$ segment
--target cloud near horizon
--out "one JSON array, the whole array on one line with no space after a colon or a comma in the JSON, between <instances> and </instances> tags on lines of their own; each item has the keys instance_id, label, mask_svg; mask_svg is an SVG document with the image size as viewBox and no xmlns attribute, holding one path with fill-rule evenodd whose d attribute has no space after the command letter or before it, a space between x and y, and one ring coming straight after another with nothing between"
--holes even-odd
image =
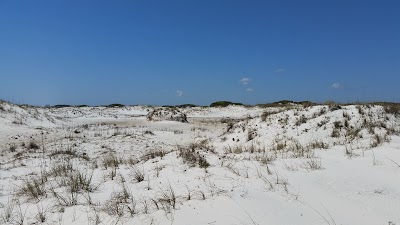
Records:
<instances>
[{"instance_id":1,"label":"cloud near horizon","mask_svg":"<svg viewBox=\"0 0 400 225\"><path fill-rule=\"evenodd\" d=\"M183 96L183 91L179 90L176 91L176 96L180 97Z\"/></svg>"},{"instance_id":2,"label":"cloud near horizon","mask_svg":"<svg viewBox=\"0 0 400 225\"><path fill-rule=\"evenodd\" d=\"M253 88L249 87L248 86L252 80L249 78L246 77L239 80L239 81L244 88L246 89L243 89L247 92L253 92L254 90Z\"/></svg>"},{"instance_id":3,"label":"cloud near horizon","mask_svg":"<svg viewBox=\"0 0 400 225\"><path fill-rule=\"evenodd\" d=\"M280 73L286 71L286 69L284 68L279 68L273 71L276 73Z\"/></svg>"},{"instance_id":4,"label":"cloud near horizon","mask_svg":"<svg viewBox=\"0 0 400 225\"><path fill-rule=\"evenodd\" d=\"M248 88L247 87L246 92L253 92L255 90L252 88Z\"/></svg>"},{"instance_id":5,"label":"cloud near horizon","mask_svg":"<svg viewBox=\"0 0 400 225\"><path fill-rule=\"evenodd\" d=\"M242 78L239 82L243 85L245 86L249 84L251 80L250 78Z\"/></svg>"},{"instance_id":6,"label":"cloud near horizon","mask_svg":"<svg viewBox=\"0 0 400 225\"><path fill-rule=\"evenodd\" d=\"M333 83L331 87L335 89L337 89L341 87L341 84L339 83Z\"/></svg>"}]
</instances>

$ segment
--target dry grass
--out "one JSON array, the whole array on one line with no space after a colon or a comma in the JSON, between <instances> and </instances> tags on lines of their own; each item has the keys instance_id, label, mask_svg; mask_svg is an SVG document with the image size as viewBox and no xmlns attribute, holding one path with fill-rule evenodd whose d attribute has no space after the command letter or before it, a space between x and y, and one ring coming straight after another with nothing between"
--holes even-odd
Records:
<instances>
[{"instance_id":1,"label":"dry grass","mask_svg":"<svg viewBox=\"0 0 400 225\"><path fill-rule=\"evenodd\" d=\"M182 158L184 163L188 164L189 166L193 167L197 165L201 168L206 168L210 166L210 165L206 159L206 153L209 152L215 153L215 148L211 145L210 145L208 140L201 140L203 141L194 142L190 143L187 147L182 146L178 146L178 156Z\"/></svg>"},{"instance_id":2,"label":"dry grass","mask_svg":"<svg viewBox=\"0 0 400 225\"><path fill-rule=\"evenodd\" d=\"M315 140L311 142L307 145L309 149L328 149L329 147L330 146L326 143L322 141Z\"/></svg>"},{"instance_id":3,"label":"dry grass","mask_svg":"<svg viewBox=\"0 0 400 225\"><path fill-rule=\"evenodd\" d=\"M143 181L144 181L145 177L145 175L144 168L140 169L136 167L134 169L133 167L132 173L131 173L134 179L139 183Z\"/></svg>"},{"instance_id":4,"label":"dry grass","mask_svg":"<svg viewBox=\"0 0 400 225\"><path fill-rule=\"evenodd\" d=\"M260 117L261 117L261 121L264 122L268 119L267 118L271 117L270 116L278 114L288 109L282 109L284 110L270 111L271 110L265 111L263 112Z\"/></svg>"},{"instance_id":5,"label":"dry grass","mask_svg":"<svg viewBox=\"0 0 400 225\"><path fill-rule=\"evenodd\" d=\"M378 135L380 134L376 134L372 136L370 147L373 148L377 147L381 145L385 142L388 142L390 140L388 135L386 134Z\"/></svg>"},{"instance_id":6,"label":"dry grass","mask_svg":"<svg viewBox=\"0 0 400 225\"><path fill-rule=\"evenodd\" d=\"M162 159L167 153L167 152L162 149L160 149L156 148L158 149L153 149L144 154L141 158L146 161L152 159L159 157Z\"/></svg>"},{"instance_id":7,"label":"dry grass","mask_svg":"<svg viewBox=\"0 0 400 225\"><path fill-rule=\"evenodd\" d=\"M302 166L301 166L302 168L307 170L308 171L315 170L319 170L323 169L321 160L320 158L316 158L312 157L313 158L310 158L303 162Z\"/></svg>"},{"instance_id":8,"label":"dry grass","mask_svg":"<svg viewBox=\"0 0 400 225\"><path fill-rule=\"evenodd\" d=\"M120 164L121 160L116 156L114 154L110 153L103 157L102 161L102 165L107 169L108 168L118 168Z\"/></svg>"},{"instance_id":9,"label":"dry grass","mask_svg":"<svg viewBox=\"0 0 400 225\"><path fill-rule=\"evenodd\" d=\"M42 197L46 196L46 186L47 178L48 177L45 176L41 177L35 177L28 180L25 180L20 188L18 189L17 194L18 195L27 197L29 199L38 200Z\"/></svg>"}]
</instances>

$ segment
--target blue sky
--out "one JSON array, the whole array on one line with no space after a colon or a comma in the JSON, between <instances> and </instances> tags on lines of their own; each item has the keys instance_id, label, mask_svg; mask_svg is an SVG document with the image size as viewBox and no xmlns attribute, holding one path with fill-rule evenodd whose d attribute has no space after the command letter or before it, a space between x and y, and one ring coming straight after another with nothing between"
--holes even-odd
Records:
<instances>
[{"instance_id":1,"label":"blue sky","mask_svg":"<svg viewBox=\"0 0 400 225\"><path fill-rule=\"evenodd\" d=\"M218 100L228 100L251 104L275 101L284 99L321 101L334 100L345 102L352 101L400 101L400 1L308 1L254 1L220 0L144 1L36 0L0 0L0 98L16 102L39 105L54 104L85 104L94 105L115 103L134 104L156 104L161 105L191 103L206 105Z\"/></svg>"}]
</instances>

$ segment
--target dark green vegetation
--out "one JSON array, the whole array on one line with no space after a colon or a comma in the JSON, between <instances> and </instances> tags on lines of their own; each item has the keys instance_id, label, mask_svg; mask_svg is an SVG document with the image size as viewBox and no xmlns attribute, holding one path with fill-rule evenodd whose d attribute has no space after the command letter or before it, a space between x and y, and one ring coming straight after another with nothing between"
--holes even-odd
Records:
<instances>
[{"instance_id":1,"label":"dark green vegetation","mask_svg":"<svg viewBox=\"0 0 400 225\"><path fill-rule=\"evenodd\" d=\"M115 104L111 104L106 107L124 107L125 105L117 103L113 103Z\"/></svg>"},{"instance_id":2,"label":"dark green vegetation","mask_svg":"<svg viewBox=\"0 0 400 225\"><path fill-rule=\"evenodd\" d=\"M198 105L192 104L184 104L180 105L174 105L176 106L172 105L165 105L161 107L172 108L186 108L199 107Z\"/></svg>"},{"instance_id":3,"label":"dark green vegetation","mask_svg":"<svg viewBox=\"0 0 400 225\"><path fill-rule=\"evenodd\" d=\"M228 101L218 101L213 103L209 106L212 107L226 107L230 105L244 105L241 103L236 103Z\"/></svg>"},{"instance_id":4,"label":"dark green vegetation","mask_svg":"<svg viewBox=\"0 0 400 225\"><path fill-rule=\"evenodd\" d=\"M61 105L55 105L52 107L56 108L60 108L71 107L71 105L59 104Z\"/></svg>"},{"instance_id":5,"label":"dark green vegetation","mask_svg":"<svg viewBox=\"0 0 400 225\"><path fill-rule=\"evenodd\" d=\"M258 104L255 106L264 107L278 107L294 105L302 105L306 107L311 106L317 105L319 104L309 101L297 101L299 102L288 100L280 100L282 101L272 102L273 103Z\"/></svg>"}]
</instances>

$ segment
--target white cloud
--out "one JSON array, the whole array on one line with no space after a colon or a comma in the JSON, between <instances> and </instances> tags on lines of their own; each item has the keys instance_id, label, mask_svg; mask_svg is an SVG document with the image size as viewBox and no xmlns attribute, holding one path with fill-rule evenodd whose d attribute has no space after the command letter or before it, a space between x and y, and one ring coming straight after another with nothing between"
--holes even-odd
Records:
<instances>
[{"instance_id":1,"label":"white cloud","mask_svg":"<svg viewBox=\"0 0 400 225\"><path fill-rule=\"evenodd\" d=\"M255 90L252 88L248 88L247 87L246 92L253 92Z\"/></svg>"},{"instance_id":2,"label":"white cloud","mask_svg":"<svg viewBox=\"0 0 400 225\"><path fill-rule=\"evenodd\" d=\"M333 83L331 87L337 89L341 87L341 84L339 83Z\"/></svg>"},{"instance_id":3,"label":"white cloud","mask_svg":"<svg viewBox=\"0 0 400 225\"><path fill-rule=\"evenodd\" d=\"M180 97L183 96L183 91L177 90L176 92L176 96Z\"/></svg>"},{"instance_id":4,"label":"white cloud","mask_svg":"<svg viewBox=\"0 0 400 225\"><path fill-rule=\"evenodd\" d=\"M279 68L273 71L276 73L280 73L285 71L287 69L283 68Z\"/></svg>"},{"instance_id":5,"label":"white cloud","mask_svg":"<svg viewBox=\"0 0 400 225\"><path fill-rule=\"evenodd\" d=\"M248 85L250 82L251 81L250 78L242 78L239 82L243 85Z\"/></svg>"}]
</instances>

